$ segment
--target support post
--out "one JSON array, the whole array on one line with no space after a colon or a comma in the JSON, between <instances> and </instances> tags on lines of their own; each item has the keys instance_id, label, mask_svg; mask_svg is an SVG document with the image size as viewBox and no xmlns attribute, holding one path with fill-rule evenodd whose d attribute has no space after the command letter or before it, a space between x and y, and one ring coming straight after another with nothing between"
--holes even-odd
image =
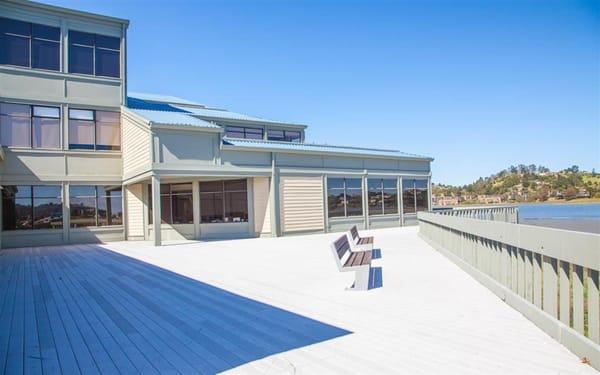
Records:
<instances>
[{"instance_id":1,"label":"support post","mask_svg":"<svg viewBox=\"0 0 600 375\"><path fill-rule=\"evenodd\" d=\"M153 174L151 178L152 189L152 207L153 229L153 240L154 246L161 246L162 243L161 238L161 216L160 183L160 178L158 174Z\"/></svg>"}]
</instances>

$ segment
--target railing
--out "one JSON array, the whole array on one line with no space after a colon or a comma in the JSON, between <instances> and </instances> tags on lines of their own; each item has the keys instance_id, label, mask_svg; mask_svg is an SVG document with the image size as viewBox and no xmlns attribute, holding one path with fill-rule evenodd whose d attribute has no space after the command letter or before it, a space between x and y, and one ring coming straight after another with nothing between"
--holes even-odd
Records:
<instances>
[{"instance_id":1,"label":"railing","mask_svg":"<svg viewBox=\"0 0 600 375\"><path fill-rule=\"evenodd\" d=\"M518 223L518 206L509 205L507 206L470 207L455 207L450 209L437 211L438 214L453 216L483 220L500 221L514 223Z\"/></svg>"},{"instance_id":2,"label":"railing","mask_svg":"<svg viewBox=\"0 0 600 375\"><path fill-rule=\"evenodd\" d=\"M443 213L419 212L418 217L421 237L538 326L581 358L586 358L595 369L600 369L600 301L599 281L600 259L600 235L502 222L472 219Z\"/></svg>"}]
</instances>

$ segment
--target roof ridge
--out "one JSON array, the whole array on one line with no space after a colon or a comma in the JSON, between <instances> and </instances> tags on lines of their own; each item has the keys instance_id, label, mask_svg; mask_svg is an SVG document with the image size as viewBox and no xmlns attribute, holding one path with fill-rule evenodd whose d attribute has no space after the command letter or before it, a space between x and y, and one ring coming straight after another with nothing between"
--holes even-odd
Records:
<instances>
[{"instance_id":1,"label":"roof ridge","mask_svg":"<svg viewBox=\"0 0 600 375\"><path fill-rule=\"evenodd\" d=\"M330 147L334 148L357 149L355 150L371 151L394 152L407 154L399 150L393 149L370 148L353 146L335 145L327 144L323 143L307 142L302 143L270 140L255 139L239 138L234 138L232 139L248 142L279 144L289 145L292 144L296 144L304 146ZM227 138L232 138L230 137L224 137Z\"/></svg>"}]
</instances>

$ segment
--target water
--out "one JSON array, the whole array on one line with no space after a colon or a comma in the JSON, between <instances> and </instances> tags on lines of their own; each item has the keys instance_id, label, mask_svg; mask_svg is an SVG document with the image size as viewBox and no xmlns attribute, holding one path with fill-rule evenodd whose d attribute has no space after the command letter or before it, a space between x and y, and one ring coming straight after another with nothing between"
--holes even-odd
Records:
<instances>
[{"instance_id":1,"label":"water","mask_svg":"<svg viewBox=\"0 0 600 375\"><path fill-rule=\"evenodd\" d=\"M520 222L524 224L543 226L571 230L596 233L600 233L600 203L592 203L590 204L525 204L519 205L519 216Z\"/></svg>"}]
</instances>

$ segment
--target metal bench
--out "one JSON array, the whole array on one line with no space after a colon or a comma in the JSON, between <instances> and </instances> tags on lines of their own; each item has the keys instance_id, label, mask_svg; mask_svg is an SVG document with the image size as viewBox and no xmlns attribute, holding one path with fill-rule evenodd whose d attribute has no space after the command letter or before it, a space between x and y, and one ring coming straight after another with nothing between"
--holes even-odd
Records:
<instances>
[{"instance_id":1,"label":"metal bench","mask_svg":"<svg viewBox=\"0 0 600 375\"><path fill-rule=\"evenodd\" d=\"M350 229L350 233L353 245L360 250L371 251L373 250L374 241L374 237L360 237L356 226L354 226Z\"/></svg>"},{"instance_id":2,"label":"metal bench","mask_svg":"<svg viewBox=\"0 0 600 375\"><path fill-rule=\"evenodd\" d=\"M330 245L333 254L337 265L340 272L346 272L355 271L355 281L353 285L345 290L368 290L369 284L369 277L371 265L372 253L371 251L351 251L351 247L348 235L344 234Z\"/></svg>"}]
</instances>

